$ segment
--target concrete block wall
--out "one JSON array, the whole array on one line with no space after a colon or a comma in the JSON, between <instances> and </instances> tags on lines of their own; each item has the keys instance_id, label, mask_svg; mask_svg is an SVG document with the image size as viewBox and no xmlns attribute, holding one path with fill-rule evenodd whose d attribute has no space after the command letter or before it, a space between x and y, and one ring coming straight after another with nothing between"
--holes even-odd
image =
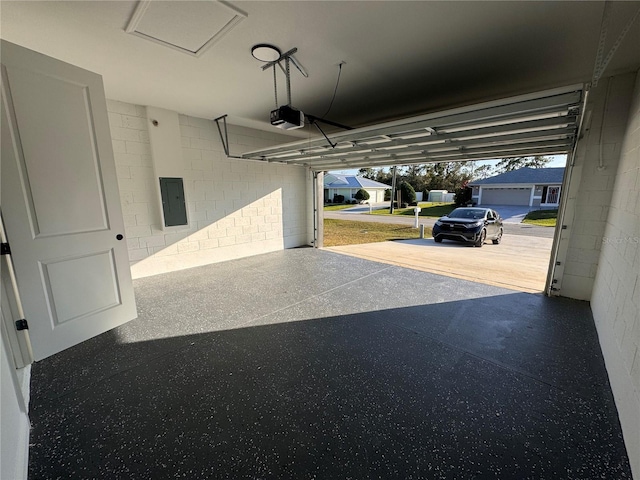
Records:
<instances>
[{"instance_id":1,"label":"concrete block wall","mask_svg":"<svg viewBox=\"0 0 640 480\"><path fill-rule=\"evenodd\" d=\"M557 287L561 296L585 300L590 300L595 279L605 230L622 150L630 103L635 83L635 74L626 74L602 79L596 88L591 90L586 111L590 113L590 119L583 130L584 135L578 142L570 188L562 194L567 196L567 207L564 223L569 228L562 232L558 256L561 266L556 268Z\"/></svg>"},{"instance_id":2,"label":"concrete block wall","mask_svg":"<svg viewBox=\"0 0 640 480\"><path fill-rule=\"evenodd\" d=\"M312 175L305 168L226 158L214 121L179 115L182 158L175 160L183 163L185 193L189 220L188 227L162 228L163 221L148 133L149 124L145 107L109 100L107 104L127 240L133 277L138 278L311 243L308 218L312 208L307 206ZM248 151L297 139L280 134L229 125L230 152L235 155Z\"/></svg>"},{"instance_id":3,"label":"concrete block wall","mask_svg":"<svg viewBox=\"0 0 640 480\"><path fill-rule=\"evenodd\" d=\"M629 102L630 109L625 128L620 132L610 132L617 141L621 137L621 154L617 169L607 181L612 183L612 194L601 242L601 247L591 300L591 305L598 333L621 423L634 477L640 479L640 71L635 75L635 86L632 98Z\"/></svg>"}]
</instances>

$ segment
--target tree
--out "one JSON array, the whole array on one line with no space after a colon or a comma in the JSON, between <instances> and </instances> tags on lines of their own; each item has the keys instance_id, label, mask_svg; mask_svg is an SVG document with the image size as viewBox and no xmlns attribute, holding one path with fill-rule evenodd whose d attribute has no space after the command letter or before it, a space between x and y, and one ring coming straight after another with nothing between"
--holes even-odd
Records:
<instances>
[{"instance_id":1,"label":"tree","mask_svg":"<svg viewBox=\"0 0 640 480\"><path fill-rule=\"evenodd\" d=\"M373 180L376 180L377 173L377 169L371 168L361 168L358 170L358 174L363 177L366 178Z\"/></svg>"},{"instance_id":2,"label":"tree","mask_svg":"<svg viewBox=\"0 0 640 480\"><path fill-rule=\"evenodd\" d=\"M392 174L391 172L383 168L360 168L358 171L358 175L376 181L390 185L391 184Z\"/></svg>"},{"instance_id":3,"label":"tree","mask_svg":"<svg viewBox=\"0 0 640 480\"><path fill-rule=\"evenodd\" d=\"M544 168L552 159L542 156L532 156L528 157L503 158L496 166L497 173L504 173L526 167L533 168Z\"/></svg>"},{"instance_id":4,"label":"tree","mask_svg":"<svg viewBox=\"0 0 640 480\"><path fill-rule=\"evenodd\" d=\"M465 185L455 191L454 201L456 206L464 206L468 204L472 201L472 189Z\"/></svg>"},{"instance_id":5,"label":"tree","mask_svg":"<svg viewBox=\"0 0 640 480\"><path fill-rule=\"evenodd\" d=\"M489 177L492 175L492 171L493 169L491 165L485 164L474 169L472 179L475 180L481 180Z\"/></svg>"},{"instance_id":6,"label":"tree","mask_svg":"<svg viewBox=\"0 0 640 480\"><path fill-rule=\"evenodd\" d=\"M443 190L454 191L462 186L466 182L470 181L472 176L469 168L467 162L443 162L434 164L427 165L425 171L425 176L427 177L426 184L424 188L428 190Z\"/></svg>"},{"instance_id":7,"label":"tree","mask_svg":"<svg viewBox=\"0 0 640 480\"><path fill-rule=\"evenodd\" d=\"M367 191L363 189L359 189L356 193L354 198L360 202L364 201L369 200L370 196L370 195Z\"/></svg>"},{"instance_id":8,"label":"tree","mask_svg":"<svg viewBox=\"0 0 640 480\"><path fill-rule=\"evenodd\" d=\"M408 182L404 181L399 184L399 189L401 193L401 200L403 203L407 203L411 204L416 202L416 195L414 189Z\"/></svg>"},{"instance_id":9,"label":"tree","mask_svg":"<svg viewBox=\"0 0 640 480\"><path fill-rule=\"evenodd\" d=\"M374 179L374 180L384 184L391 185L393 175L391 171L380 168L381 169L377 169L376 175Z\"/></svg>"},{"instance_id":10,"label":"tree","mask_svg":"<svg viewBox=\"0 0 640 480\"><path fill-rule=\"evenodd\" d=\"M426 169L426 165L422 164L423 165L410 165L403 168L400 175L402 180L406 181L408 183L413 187L414 191L422 191L426 188L426 184L427 178L425 175Z\"/></svg>"},{"instance_id":11,"label":"tree","mask_svg":"<svg viewBox=\"0 0 640 480\"><path fill-rule=\"evenodd\" d=\"M416 191L444 190L453 191L461 187L464 183L474 179L473 170L473 162L442 162L434 164L421 164L398 167L397 172L397 185L403 182L407 183ZM361 168L358 175L389 185L392 183L392 173L390 169L386 168ZM403 195L403 201L406 200Z\"/></svg>"}]
</instances>

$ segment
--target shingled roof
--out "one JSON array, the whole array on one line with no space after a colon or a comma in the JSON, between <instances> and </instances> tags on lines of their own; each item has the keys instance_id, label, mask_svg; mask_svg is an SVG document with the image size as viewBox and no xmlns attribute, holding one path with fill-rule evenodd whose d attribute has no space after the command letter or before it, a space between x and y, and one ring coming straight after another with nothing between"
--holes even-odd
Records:
<instances>
[{"instance_id":1,"label":"shingled roof","mask_svg":"<svg viewBox=\"0 0 640 480\"><path fill-rule=\"evenodd\" d=\"M469 182L469 186L480 185L509 184L525 184L529 185L534 184L562 184L565 169L564 167L552 168L535 168L525 167L520 169L507 172L481 180Z\"/></svg>"},{"instance_id":2,"label":"shingled roof","mask_svg":"<svg viewBox=\"0 0 640 480\"><path fill-rule=\"evenodd\" d=\"M324 187L327 188L384 188L386 189L391 187L390 186L367 178L355 175L326 174L325 179ZM334 177L334 181L329 177Z\"/></svg>"}]
</instances>

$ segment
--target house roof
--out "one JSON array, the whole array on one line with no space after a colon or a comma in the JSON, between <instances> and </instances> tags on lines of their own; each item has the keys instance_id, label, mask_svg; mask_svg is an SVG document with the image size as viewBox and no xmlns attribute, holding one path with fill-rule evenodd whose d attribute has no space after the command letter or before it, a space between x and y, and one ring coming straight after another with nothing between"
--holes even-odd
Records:
<instances>
[{"instance_id":1,"label":"house roof","mask_svg":"<svg viewBox=\"0 0 640 480\"><path fill-rule=\"evenodd\" d=\"M389 185L360 176L352 175L328 174L325 176L324 187L333 188L382 188L386 189L391 187Z\"/></svg>"},{"instance_id":2,"label":"house roof","mask_svg":"<svg viewBox=\"0 0 640 480\"><path fill-rule=\"evenodd\" d=\"M535 168L525 167L520 169L507 172L481 180L470 182L469 186L478 185L509 184L562 184L565 167L551 168Z\"/></svg>"}]
</instances>

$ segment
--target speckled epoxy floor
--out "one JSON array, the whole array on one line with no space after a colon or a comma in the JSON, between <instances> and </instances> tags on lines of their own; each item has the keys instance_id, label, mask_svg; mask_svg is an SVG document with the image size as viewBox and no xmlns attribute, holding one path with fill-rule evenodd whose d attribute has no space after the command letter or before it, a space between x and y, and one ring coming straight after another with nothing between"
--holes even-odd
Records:
<instances>
[{"instance_id":1,"label":"speckled epoxy floor","mask_svg":"<svg viewBox=\"0 0 640 480\"><path fill-rule=\"evenodd\" d=\"M135 281L139 319L34 365L32 373L30 479L75 478L171 479L175 478L320 479L544 479L631 478L621 433L588 303L527 294L311 249L294 249Z\"/></svg>"}]
</instances>

